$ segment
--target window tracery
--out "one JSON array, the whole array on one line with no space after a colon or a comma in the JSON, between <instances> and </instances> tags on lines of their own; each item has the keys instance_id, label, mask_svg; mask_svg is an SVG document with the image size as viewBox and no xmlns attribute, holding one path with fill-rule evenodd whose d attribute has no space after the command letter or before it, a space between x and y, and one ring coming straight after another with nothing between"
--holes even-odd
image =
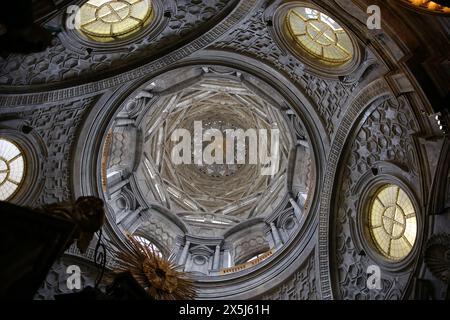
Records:
<instances>
[{"instance_id":1,"label":"window tracery","mask_svg":"<svg viewBox=\"0 0 450 320\"><path fill-rule=\"evenodd\" d=\"M417 234L417 221L416 212L410 198L399 186L393 185L386 185L375 194L369 209L368 223L371 236L374 244L381 254L391 260L397 261L406 257L411 251L415 243Z\"/></svg>"},{"instance_id":2,"label":"window tracery","mask_svg":"<svg viewBox=\"0 0 450 320\"><path fill-rule=\"evenodd\" d=\"M153 7L150 0L90 0L81 6L79 13L80 29L79 31L90 39L100 42L110 42L115 40L124 38L138 31L152 20L153 14Z\"/></svg>"},{"instance_id":3,"label":"window tracery","mask_svg":"<svg viewBox=\"0 0 450 320\"><path fill-rule=\"evenodd\" d=\"M0 200L3 201L10 199L15 194L22 184L25 174L25 159L23 153L16 144L4 138L0 138Z\"/></svg>"},{"instance_id":4,"label":"window tracery","mask_svg":"<svg viewBox=\"0 0 450 320\"><path fill-rule=\"evenodd\" d=\"M287 29L290 36L298 46L300 50L305 52L314 58L320 60L321 63L331 65L342 65L350 61L353 57L354 49L350 38L346 31L333 19L327 15L317 10L301 6L297 6L288 11L286 23Z\"/></svg>"}]
</instances>

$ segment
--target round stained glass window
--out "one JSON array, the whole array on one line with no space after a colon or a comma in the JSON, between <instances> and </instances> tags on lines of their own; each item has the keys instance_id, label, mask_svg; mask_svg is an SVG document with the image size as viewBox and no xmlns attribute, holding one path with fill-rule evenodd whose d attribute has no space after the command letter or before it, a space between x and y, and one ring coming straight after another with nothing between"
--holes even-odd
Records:
<instances>
[{"instance_id":1,"label":"round stained glass window","mask_svg":"<svg viewBox=\"0 0 450 320\"><path fill-rule=\"evenodd\" d=\"M79 13L80 31L89 38L101 42L109 42L126 37L138 31L152 20L153 12L153 8L150 0L89 0L81 6Z\"/></svg>"},{"instance_id":2,"label":"round stained glass window","mask_svg":"<svg viewBox=\"0 0 450 320\"><path fill-rule=\"evenodd\" d=\"M387 185L380 189L376 194L369 209L369 229L373 241L379 252L388 259L397 261L406 257L411 251L415 243L417 234L417 219L414 207L408 195L399 187L395 185Z\"/></svg>"},{"instance_id":3,"label":"round stained glass window","mask_svg":"<svg viewBox=\"0 0 450 320\"><path fill-rule=\"evenodd\" d=\"M25 160L23 154L19 148L13 143L6 139L0 138L0 200L5 201L11 198L19 188L21 186L24 176L25 164Z\"/></svg>"},{"instance_id":4,"label":"round stained glass window","mask_svg":"<svg viewBox=\"0 0 450 320\"><path fill-rule=\"evenodd\" d=\"M305 7L296 7L289 10L287 17L287 28L290 36L301 49L323 64L340 66L352 60L354 52L352 41L346 31L335 21L330 17L323 13L313 9Z\"/></svg>"}]
</instances>

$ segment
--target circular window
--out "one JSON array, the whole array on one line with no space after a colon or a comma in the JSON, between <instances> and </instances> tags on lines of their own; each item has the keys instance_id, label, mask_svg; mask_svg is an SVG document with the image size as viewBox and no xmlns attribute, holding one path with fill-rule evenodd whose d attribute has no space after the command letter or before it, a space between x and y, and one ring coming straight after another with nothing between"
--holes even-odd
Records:
<instances>
[{"instance_id":1,"label":"circular window","mask_svg":"<svg viewBox=\"0 0 450 320\"><path fill-rule=\"evenodd\" d=\"M79 13L80 32L89 38L96 41L103 42L108 42L124 38L138 31L152 20L153 14L153 9L151 0L89 0L81 6Z\"/></svg>"},{"instance_id":2,"label":"circular window","mask_svg":"<svg viewBox=\"0 0 450 320\"><path fill-rule=\"evenodd\" d=\"M381 188L375 195L369 208L368 223L370 232L373 242L382 255L391 260L397 261L406 257L411 251L415 243L417 234L417 222L416 213L412 202L406 193L399 187L395 185L388 185Z\"/></svg>"},{"instance_id":3,"label":"circular window","mask_svg":"<svg viewBox=\"0 0 450 320\"><path fill-rule=\"evenodd\" d=\"M25 164L25 160L22 151L13 143L6 139L0 138L0 200L3 201L10 199L14 195L21 185L24 177Z\"/></svg>"},{"instance_id":4,"label":"circular window","mask_svg":"<svg viewBox=\"0 0 450 320\"><path fill-rule=\"evenodd\" d=\"M354 50L352 42L346 31L334 20L325 14L314 9L300 6L296 6L288 11L286 24L289 35L301 50L319 61L323 64L340 66L345 64L352 60L354 54Z\"/></svg>"}]
</instances>

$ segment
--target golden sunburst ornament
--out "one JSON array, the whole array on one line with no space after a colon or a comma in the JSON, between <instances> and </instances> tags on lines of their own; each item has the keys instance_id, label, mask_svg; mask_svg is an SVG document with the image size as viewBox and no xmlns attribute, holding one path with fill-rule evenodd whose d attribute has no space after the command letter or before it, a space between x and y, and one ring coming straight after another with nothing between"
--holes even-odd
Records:
<instances>
[{"instance_id":1,"label":"golden sunburst ornament","mask_svg":"<svg viewBox=\"0 0 450 320\"><path fill-rule=\"evenodd\" d=\"M166 259L155 251L153 247L147 246L130 236L128 236L127 250L116 250L114 254L116 261L116 272L130 272L135 279L146 291L154 300L191 300L196 298L196 290L194 282L187 273L183 272L177 270L177 265L170 259Z\"/></svg>"}]
</instances>

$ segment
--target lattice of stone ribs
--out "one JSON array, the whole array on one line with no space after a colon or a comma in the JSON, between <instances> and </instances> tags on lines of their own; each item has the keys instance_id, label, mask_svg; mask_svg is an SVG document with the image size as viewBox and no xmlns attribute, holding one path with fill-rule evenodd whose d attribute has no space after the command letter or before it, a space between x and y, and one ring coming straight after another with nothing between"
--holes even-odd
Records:
<instances>
[{"instance_id":1,"label":"lattice of stone ribs","mask_svg":"<svg viewBox=\"0 0 450 320\"><path fill-rule=\"evenodd\" d=\"M412 114L406 101L402 100L398 103L392 100L387 100L379 105L370 115L357 133L350 150L345 167L344 178L340 189L336 194L341 195L338 200L339 206L335 223L335 229L336 238L332 240L336 245L337 277L339 285L339 291L338 298L345 299L400 299L409 274L396 274L397 280L383 272L382 290L368 290L367 285L367 266L377 264L367 256L359 256L359 250L355 248L355 239L353 239L351 230L357 225L356 217L357 213L356 202L357 195L351 193L361 176L367 172L376 162L381 161L392 162L410 168L414 175L418 174L417 158L411 135L417 130Z\"/></svg>"},{"instance_id":2,"label":"lattice of stone ribs","mask_svg":"<svg viewBox=\"0 0 450 320\"><path fill-rule=\"evenodd\" d=\"M70 178L71 158L76 135L85 113L95 102L97 98L90 98L65 104L39 108L33 111L21 113L20 117L27 121L39 135L46 144L47 158L42 159L42 177L46 177L43 191L37 203L32 205L46 204L70 200L72 193L70 185Z\"/></svg>"},{"instance_id":3,"label":"lattice of stone ribs","mask_svg":"<svg viewBox=\"0 0 450 320\"><path fill-rule=\"evenodd\" d=\"M144 222L142 226L140 227L140 231L146 234L150 235L160 243L164 245L164 248L168 249L173 248L175 241L175 237L169 232L167 232L168 228L156 218L152 217L149 222Z\"/></svg>"},{"instance_id":4,"label":"lattice of stone ribs","mask_svg":"<svg viewBox=\"0 0 450 320\"><path fill-rule=\"evenodd\" d=\"M288 130L282 113L242 85L239 81L208 79L200 82L170 97L170 102L157 108L153 108L154 112L148 115L147 126L143 130L146 134L144 148L145 152L143 171L138 177L148 176L158 182L164 193L167 205L158 192L154 192L154 199L176 211L181 212L184 219L192 224L201 223L202 225L211 223L217 227L222 227L257 215L262 216L271 211L268 202L274 206L283 199L281 195L285 192L282 182L285 178L288 154L291 141L287 134ZM193 133L195 121L202 121L204 129L210 126L216 129L220 126L227 126L231 129L242 129L265 130L270 135L274 122L280 130L280 169L273 177L261 174L261 164L237 164L237 159L233 164L215 165L201 165L187 164L173 165L171 151L176 144L169 138L176 129L186 129ZM249 154L248 144L245 153ZM154 173L149 175L148 170Z\"/></svg>"},{"instance_id":5,"label":"lattice of stone ribs","mask_svg":"<svg viewBox=\"0 0 450 320\"><path fill-rule=\"evenodd\" d=\"M314 249L311 254L306 258L301 266L289 279L285 281L279 286L262 296L262 300L315 300L318 298L317 293L317 289L315 263Z\"/></svg>"},{"instance_id":6,"label":"lattice of stone ribs","mask_svg":"<svg viewBox=\"0 0 450 320\"><path fill-rule=\"evenodd\" d=\"M357 88L357 81L349 84L343 82L321 79L309 73L305 72L303 64L289 53L285 52L279 47L270 34L263 20L263 11L260 10L240 26L231 32L229 36L221 41L214 44L213 47L217 49L233 50L261 60L270 64L287 75L298 84L315 104L327 130L328 135L332 136L335 127L340 119L342 111L352 93Z\"/></svg>"},{"instance_id":7,"label":"lattice of stone ribs","mask_svg":"<svg viewBox=\"0 0 450 320\"><path fill-rule=\"evenodd\" d=\"M222 0L198 1L184 0L176 0L177 9L164 30L155 38L151 35L128 45L118 51L108 52L79 53L71 50L58 38L53 41L53 45L42 52L27 55L11 54L4 60L0 58L0 84L7 85L24 85L57 82L95 73L104 70L113 69L118 66L122 66L128 62L145 59L160 52L172 43L202 28L203 25L221 14L228 1Z\"/></svg>"},{"instance_id":8,"label":"lattice of stone ribs","mask_svg":"<svg viewBox=\"0 0 450 320\"><path fill-rule=\"evenodd\" d=\"M235 251L234 260L237 261L242 260L244 257L249 255L249 253L253 255L269 248L269 244L266 239L265 235L261 233L257 234L250 234L246 236L237 243L235 245L234 253Z\"/></svg>"}]
</instances>

